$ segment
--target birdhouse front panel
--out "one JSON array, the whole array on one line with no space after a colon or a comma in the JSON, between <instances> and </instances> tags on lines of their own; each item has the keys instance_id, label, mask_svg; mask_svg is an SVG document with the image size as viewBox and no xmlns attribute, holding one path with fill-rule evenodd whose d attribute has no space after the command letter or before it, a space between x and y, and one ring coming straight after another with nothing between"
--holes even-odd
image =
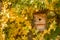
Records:
<instances>
[{"instance_id":1,"label":"birdhouse front panel","mask_svg":"<svg viewBox=\"0 0 60 40\"><path fill-rule=\"evenodd\" d=\"M46 27L46 14L34 14L34 26L37 30L42 31L44 31Z\"/></svg>"}]
</instances>

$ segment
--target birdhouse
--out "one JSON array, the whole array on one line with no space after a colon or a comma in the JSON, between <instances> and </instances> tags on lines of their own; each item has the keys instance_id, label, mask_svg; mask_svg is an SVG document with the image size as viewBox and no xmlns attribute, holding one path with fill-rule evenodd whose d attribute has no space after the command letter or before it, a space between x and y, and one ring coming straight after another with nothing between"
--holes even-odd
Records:
<instances>
[{"instance_id":1,"label":"birdhouse","mask_svg":"<svg viewBox=\"0 0 60 40\"><path fill-rule=\"evenodd\" d=\"M37 30L42 31L44 31L46 28L46 22L47 18L46 15L46 11L42 11L44 10L37 12L34 13L34 21L33 19L34 23L34 26Z\"/></svg>"}]
</instances>

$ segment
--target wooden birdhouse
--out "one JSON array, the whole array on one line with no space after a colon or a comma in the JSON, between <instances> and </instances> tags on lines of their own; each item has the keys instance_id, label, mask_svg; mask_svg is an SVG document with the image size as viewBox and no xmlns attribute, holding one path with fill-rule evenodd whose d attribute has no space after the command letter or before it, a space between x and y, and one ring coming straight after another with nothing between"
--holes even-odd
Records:
<instances>
[{"instance_id":1,"label":"wooden birdhouse","mask_svg":"<svg viewBox=\"0 0 60 40\"><path fill-rule=\"evenodd\" d=\"M48 10L44 10L36 12L34 14L34 26L37 30L42 31L44 31L46 28L46 19L47 21L46 12Z\"/></svg>"}]
</instances>

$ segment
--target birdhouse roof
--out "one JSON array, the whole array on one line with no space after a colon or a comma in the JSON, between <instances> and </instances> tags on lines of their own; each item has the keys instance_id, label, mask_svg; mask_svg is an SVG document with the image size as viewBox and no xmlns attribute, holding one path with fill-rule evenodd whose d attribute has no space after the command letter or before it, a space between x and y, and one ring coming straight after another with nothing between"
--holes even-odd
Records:
<instances>
[{"instance_id":1,"label":"birdhouse roof","mask_svg":"<svg viewBox=\"0 0 60 40\"><path fill-rule=\"evenodd\" d=\"M34 12L34 14L44 14L48 13L48 9L43 9L45 10L39 10Z\"/></svg>"}]
</instances>

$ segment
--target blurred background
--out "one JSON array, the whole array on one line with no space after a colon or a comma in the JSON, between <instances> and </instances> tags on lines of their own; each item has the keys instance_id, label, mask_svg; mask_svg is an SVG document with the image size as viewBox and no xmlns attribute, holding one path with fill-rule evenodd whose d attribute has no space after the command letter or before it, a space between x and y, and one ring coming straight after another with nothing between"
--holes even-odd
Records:
<instances>
[{"instance_id":1,"label":"blurred background","mask_svg":"<svg viewBox=\"0 0 60 40\"><path fill-rule=\"evenodd\" d=\"M60 0L0 0L0 40L60 40ZM40 18L42 19L39 19ZM40 21L41 20L43 21Z\"/></svg>"}]
</instances>

